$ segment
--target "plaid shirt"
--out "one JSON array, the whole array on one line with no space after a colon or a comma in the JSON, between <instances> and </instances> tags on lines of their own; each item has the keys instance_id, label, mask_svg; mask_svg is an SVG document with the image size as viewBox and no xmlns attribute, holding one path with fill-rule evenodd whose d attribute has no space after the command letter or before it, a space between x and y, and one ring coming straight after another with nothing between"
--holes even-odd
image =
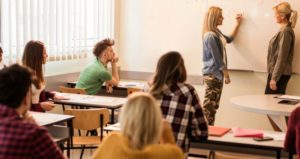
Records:
<instances>
[{"instance_id":1,"label":"plaid shirt","mask_svg":"<svg viewBox=\"0 0 300 159\"><path fill-rule=\"evenodd\" d=\"M184 152L188 154L189 148L190 139L193 138L200 140L206 140L208 136L208 128L206 120L202 111L199 98L195 89L190 85L182 83L174 84L170 87L165 86L162 93L162 97L159 102L160 102L162 112L164 117L171 125L176 140L176 144L181 147Z\"/></svg>"},{"instance_id":2,"label":"plaid shirt","mask_svg":"<svg viewBox=\"0 0 300 159\"><path fill-rule=\"evenodd\" d=\"M35 124L22 120L15 110L3 105L0 105L0 159L60 159L65 158L55 143L53 142L46 129Z\"/></svg>"}]
</instances>

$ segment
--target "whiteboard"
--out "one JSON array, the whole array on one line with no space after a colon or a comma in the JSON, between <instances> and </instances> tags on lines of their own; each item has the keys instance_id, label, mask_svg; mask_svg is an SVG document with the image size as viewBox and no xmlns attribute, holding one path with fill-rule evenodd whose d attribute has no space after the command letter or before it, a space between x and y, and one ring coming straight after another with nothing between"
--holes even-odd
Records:
<instances>
[{"instance_id":1,"label":"whiteboard","mask_svg":"<svg viewBox=\"0 0 300 159\"><path fill-rule=\"evenodd\" d=\"M278 0L205 0L207 10L211 6L218 6L223 9L223 13L224 19L223 24L220 28L224 34L230 34L234 26L235 22L234 16L238 13L244 13L244 19L241 26L238 34L236 38L233 43L227 45L228 65L228 69L251 70L261 72L266 72L267 64L267 57L268 45L270 40L278 31L280 26L276 22L274 16L274 12L272 9L273 6L281 2L283 1ZM300 35L300 27L299 16L298 18L298 22L294 30L296 37L293 66L293 71L300 74L300 41L299 43ZM298 11L298 15L300 12L300 0L285 0L290 3L293 9Z\"/></svg>"},{"instance_id":2,"label":"whiteboard","mask_svg":"<svg viewBox=\"0 0 300 159\"><path fill-rule=\"evenodd\" d=\"M164 53L171 50L179 51L182 55L189 75L198 75L202 74L202 30L204 14L211 5L219 6L223 9L223 13L225 18L223 24L220 28L224 33L230 33L234 26L236 13L244 12L244 19L239 33L233 43L227 45L228 60L229 68L231 69L261 71L266 73L267 57L267 51L269 40L276 34L279 29L279 25L274 20L272 6L281 1L269 0L119 0L121 4L119 16L120 21L118 39L120 64L123 70L142 72L154 72L156 64L160 56ZM300 62L296 63L300 58L300 17L295 29L296 39L296 47L293 65L294 65L294 71L300 74ZM288 0L296 11L297 10L300 16L300 0Z\"/></svg>"}]
</instances>

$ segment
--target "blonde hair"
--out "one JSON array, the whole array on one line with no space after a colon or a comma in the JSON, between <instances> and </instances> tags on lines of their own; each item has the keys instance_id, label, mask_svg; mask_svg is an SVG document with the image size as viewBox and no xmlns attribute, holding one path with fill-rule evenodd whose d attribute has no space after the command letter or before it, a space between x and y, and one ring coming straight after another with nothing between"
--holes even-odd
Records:
<instances>
[{"instance_id":1,"label":"blonde hair","mask_svg":"<svg viewBox=\"0 0 300 159\"><path fill-rule=\"evenodd\" d=\"M272 8L275 10L282 15L283 15L288 19L291 24L291 27L294 28L296 24L298 15L297 12L298 11L292 10L292 9L289 3L287 2L282 2Z\"/></svg>"},{"instance_id":2,"label":"blonde hair","mask_svg":"<svg viewBox=\"0 0 300 159\"><path fill-rule=\"evenodd\" d=\"M203 29L202 36L207 32L211 31L216 32L217 32L217 27L218 21L220 17L221 15L222 17L222 9L219 7L213 6L209 8L209 9L205 15L203 26Z\"/></svg>"},{"instance_id":3,"label":"blonde hair","mask_svg":"<svg viewBox=\"0 0 300 159\"><path fill-rule=\"evenodd\" d=\"M162 115L159 107L155 99L150 94L141 92L137 92L132 94L128 97L128 101L126 103L123 108L119 119L120 123L121 132L124 136L128 138L133 148L141 150L148 145L158 143L161 135L162 129Z\"/></svg>"}]
</instances>

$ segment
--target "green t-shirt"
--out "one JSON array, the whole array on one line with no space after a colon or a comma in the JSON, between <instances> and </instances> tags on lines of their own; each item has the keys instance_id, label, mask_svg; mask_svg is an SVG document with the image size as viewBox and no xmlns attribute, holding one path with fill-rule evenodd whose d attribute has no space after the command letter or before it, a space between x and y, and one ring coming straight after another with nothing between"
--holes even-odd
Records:
<instances>
[{"instance_id":1,"label":"green t-shirt","mask_svg":"<svg viewBox=\"0 0 300 159\"><path fill-rule=\"evenodd\" d=\"M93 95L98 93L100 90L104 82L112 79L112 77L108 70L107 69L99 60L95 59L85 67L83 71L80 74L79 79L76 85L76 88L81 88L86 90L87 94Z\"/></svg>"}]
</instances>

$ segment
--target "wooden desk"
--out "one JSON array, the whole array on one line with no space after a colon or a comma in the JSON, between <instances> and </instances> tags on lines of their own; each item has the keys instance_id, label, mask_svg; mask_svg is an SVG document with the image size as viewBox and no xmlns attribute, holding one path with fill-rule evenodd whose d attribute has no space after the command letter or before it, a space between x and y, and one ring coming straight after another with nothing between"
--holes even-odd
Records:
<instances>
[{"instance_id":1,"label":"wooden desk","mask_svg":"<svg viewBox=\"0 0 300 159\"><path fill-rule=\"evenodd\" d=\"M268 141L260 141L262 142L255 141L251 138L243 137L234 137L232 132L230 132L224 135L225 136L219 137L209 136L208 140L204 142L191 142L191 147L193 148L197 148L216 151L221 151L232 152L250 154L258 155L271 156L276 156L277 159L280 159L282 155L283 152L284 156L288 156L288 153L283 150L283 142L285 141L274 141L276 140ZM282 132L266 131L263 133L282 134Z\"/></svg>"},{"instance_id":2,"label":"wooden desk","mask_svg":"<svg viewBox=\"0 0 300 159\"><path fill-rule=\"evenodd\" d=\"M37 123L37 124L41 126L45 126L47 127L58 123L65 122L65 121L68 122L73 123L71 122L74 117L75 116L61 114L47 113L36 112L30 111L30 113L33 117Z\"/></svg>"},{"instance_id":3,"label":"wooden desk","mask_svg":"<svg viewBox=\"0 0 300 159\"><path fill-rule=\"evenodd\" d=\"M239 96L231 98L230 101L236 108L246 111L263 114L269 115L272 119L282 131L286 131L287 127L286 122L284 117L286 116L290 116L291 112L300 105L300 103L293 105L283 104L279 104L277 103L283 99L274 98L278 96L274 95L242 95L244 96Z\"/></svg>"},{"instance_id":4,"label":"wooden desk","mask_svg":"<svg viewBox=\"0 0 300 159\"><path fill-rule=\"evenodd\" d=\"M146 83L140 82L132 82L120 81L118 86L113 87L113 91L112 93L108 93L107 94L105 85L104 84L97 95L105 96L122 97L127 97L128 95L128 89L134 89L143 90ZM77 81L72 81L74 82L68 82L67 85L68 87L75 88Z\"/></svg>"},{"instance_id":5,"label":"wooden desk","mask_svg":"<svg viewBox=\"0 0 300 159\"><path fill-rule=\"evenodd\" d=\"M38 125L47 127L49 132L53 138L54 141L60 143L58 142L62 142L67 141L67 156L70 157L70 148L72 144L72 138L74 133L72 120L74 117L75 116L59 114L48 113L34 112L30 111L29 113L31 114L36 121ZM54 125L62 122L67 122L67 127L69 128L63 127L60 128L52 125ZM67 135L66 136L66 132L67 130L69 134Z\"/></svg>"},{"instance_id":6,"label":"wooden desk","mask_svg":"<svg viewBox=\"0 0 300 159\"><path fill-rule=\"evenodd\" d=\"M59 93L59 95L70 99L66 100L54 100L54 103L59 104L69 105L76 106L80 106L92 108L106 108L111 110L111 123L114 123L114 114L115 110L121 108L122 106L127 100L126 98L110 97L105 96L87 95L78 94L64 93Z\"/></svg>"},{"instance_id":7,"label":"wooden desk","mask_svg":"<svg viewBox=\"0 0 300 159\"><path fill-rule=\"evenodd\" d=\"M276 140L269 141L265 141L261 142L255 141L251 138L245 137L234 137L232 132L230 131L221 137L209 136L208 140L204 142L191 142L191 148L198 148L208 150L223 151L241 153L259 155L276 156L277 159L281 158L281 156L282 152L286 154L285 156L289 155L283 150L283 141L274 141ZM119 123L115 123L117 124L110 125L104 128L105 131L120 131L120 128ZM281 132L269 131L264 131L264 133L269 134L276 134L280 135L285 134Z\"/></svg>"}]
</instances>

